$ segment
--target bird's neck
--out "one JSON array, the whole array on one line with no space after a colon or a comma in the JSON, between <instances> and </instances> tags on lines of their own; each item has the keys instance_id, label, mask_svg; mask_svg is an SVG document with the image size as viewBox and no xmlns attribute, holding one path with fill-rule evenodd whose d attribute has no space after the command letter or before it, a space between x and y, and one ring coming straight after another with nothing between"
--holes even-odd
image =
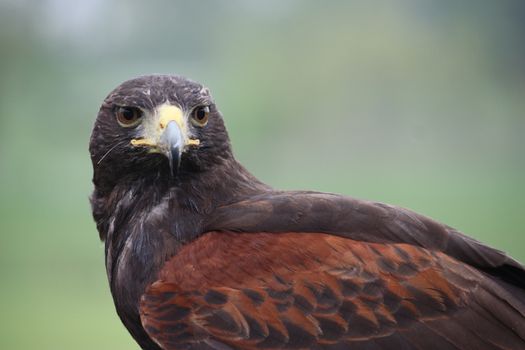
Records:
<instances>
[{"instance_id":1,"label":"bird's neck","mask_svg":"<svg viewBox=\"0 0 525 350\"><path fill-rule=\"evenodd\" d=\"M148 173L145 168L141 177L127 177L114 181L94 181L95 189L91 197L92 210L101 239L105 240L114 229L119 215L124 215L128 212L149 212L159 205L168 203L170 212L173 217L177 214L196 215L209 213L218 206L234 202L240 198L261 193L272 189L256 178L232 157L232 158L207 170L196 172L183 172L176 178L171 177L166 169L152 170Z\"/></svg>"},{"instance_id":2,"label":"bird's neck","mask_svg":"<svg viewBox=\"0 0 525 350\"><path fill-rule=\"evenodd\" d=\"M178 204L183 211L187 212L203 214L209 214L219 206L232 203L240 199L259 194L267 191L271 189L269 186L261 182L243 167L242 165L232 158L231 160L216 167L209 171L188 174L183 176L179 183L170 189L176 195Z\"/></svg>"}]
</instances>

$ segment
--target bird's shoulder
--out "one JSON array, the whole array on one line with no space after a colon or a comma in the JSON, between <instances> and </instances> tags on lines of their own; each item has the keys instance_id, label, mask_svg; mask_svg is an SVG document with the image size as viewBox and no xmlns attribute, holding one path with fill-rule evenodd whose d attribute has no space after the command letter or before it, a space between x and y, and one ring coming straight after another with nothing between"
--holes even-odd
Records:
<instances>
[{"instance_id":1,"label":"bird's shoulder","mask_svg":"<svg viewBox=\"0 0 525 350\"><path fill-rule=\"evenodd\" d=\"M404 243L434 251L439 251L455 259L499 277L510 283L525 289L525 271L523 266L500 250L490 247L464 234L453 228L405 208L336 194L310 191L269 191L262 194L248 197L230 204L218 207L206 220L203 231L266 232L321 232L365 242L384 243Z\"/></svg>"}]
</instances>

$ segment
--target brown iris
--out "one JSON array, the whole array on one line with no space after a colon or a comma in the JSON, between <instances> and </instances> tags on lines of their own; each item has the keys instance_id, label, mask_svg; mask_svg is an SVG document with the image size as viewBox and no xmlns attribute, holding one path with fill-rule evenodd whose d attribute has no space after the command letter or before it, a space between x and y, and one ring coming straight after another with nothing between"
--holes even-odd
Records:
<instances>
[{"instance_id":1,"label":"brown iris","mask_svg":"<svg viewBox=\"0 0 525 350\"><path fill-rule=\"evenodd\" d=\"M116 118L119 124L124 127L131 127L137 125L142 116L142 112L140 109L131 107L118 107L115 113L116 114Z\"/></svg>"},{"instance_id":2,"label":"brown iris","mask_svg":"<svg viewBox=\"0 0 525 350\"><path fill-rule=\"evenodd\" d=\"M191 114L192 122L195 126L202 127L206 125L208 121L210 111L209 106L199 106L194 109Z\"/></svg>"}]
</instances>

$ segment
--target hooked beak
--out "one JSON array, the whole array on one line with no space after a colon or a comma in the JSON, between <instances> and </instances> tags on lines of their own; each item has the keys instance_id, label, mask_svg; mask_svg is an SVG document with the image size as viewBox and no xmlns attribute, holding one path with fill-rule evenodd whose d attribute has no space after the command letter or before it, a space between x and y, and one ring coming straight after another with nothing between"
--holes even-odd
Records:
<instances>
[{"instance_id":1,"label":"hooked beak","mask_svg":"<svg viewBox=\"0 0 525 350\"><path fill-rule=\"evenodd\" d=\"M154 117L144 120L143 128L143 137L131 140L131 144L136 147L148 147L152 153L160 153L166 156L168 160L172 176L176 176L178 172L181 161L182 154L188 146L199 146L199 139L190 139L187 124L181 109L176 106L168 104L164 104L157 108Z\"/></svg>"},{"instance_id":2,"label":"hooked beak","mask_svg":"<svg viewBox=\"0 0 525 350\"><path fill-rule=\"evenodd\" d=\"M159 141L158 146L161 151L168 159L171 173L174 177L177 173L180 165L180 161L184 144L184 138L180 128L175 120L173 120L168 122L161 136Z\"/></svg>"}]
</instances>

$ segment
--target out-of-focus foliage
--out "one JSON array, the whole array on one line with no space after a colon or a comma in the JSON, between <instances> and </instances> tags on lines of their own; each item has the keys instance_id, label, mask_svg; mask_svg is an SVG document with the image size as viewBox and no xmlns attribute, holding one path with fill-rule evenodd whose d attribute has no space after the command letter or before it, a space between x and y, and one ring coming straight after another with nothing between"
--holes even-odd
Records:
<instances>
[{"instance_id":1,"label":"out-of-focus foliage","mask_svg":"<svg viewBox=\"0 0 525 350\"><path fill-rule=\"evenodd\" d=\"M60 0L32 1L0 0L0 298L0 349L137 349L115 314L105 276L103 252L89 209L91 166L87 149L89 133L100 103L110 90L124 80L140 74L171 73L183 74L208 85L225 116L237 157L257 176L278 188L332 191L404 206L438 219L525 261L525 5L523 1L384 0L380 1L214 1L182 2L74 1Z\"/></svg>"}]
</instances>

